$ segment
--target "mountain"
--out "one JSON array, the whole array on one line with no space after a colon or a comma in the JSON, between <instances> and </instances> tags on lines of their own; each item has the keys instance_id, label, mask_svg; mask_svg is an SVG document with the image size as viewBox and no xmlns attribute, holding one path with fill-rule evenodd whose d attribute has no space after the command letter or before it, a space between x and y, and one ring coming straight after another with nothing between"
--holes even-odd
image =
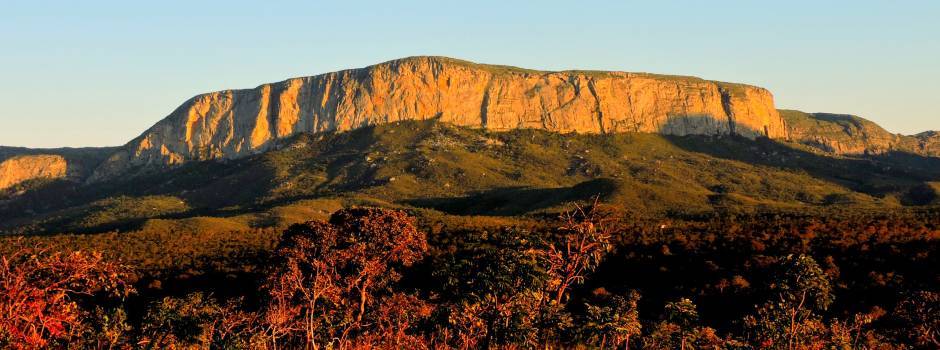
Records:
<instances>
[{"instance_id":1,"label":"mountain","mask_svg":"<svg viewBox=\"0 0 940 350\"><path fill-rule=\"evenodd\" d=\"M194 97L113 155L96 172L93 180L105 179L137 166L180 164L191 160L234 159L269 150L278 140L303 132L342 131L395 121L435 119L457 125L497 131L521 128L533 128L559 132L599 133L642 132L676 135L698 134L702 135L733 134L751 138L762 136L780 138L786 135L785 124L774 107L772 95L765 89L751 86L702 80L697 78L634 73L583 71L546 72L502 66L485 65L441 57L410 57L362 68L262 85L254 89L220 91Z\"/></svg>"},{"instance_id":2,"label":"mountain","mask_svg":"<svg viewBox=\"0 0 940 350\"><path fill-rule=\"evenodd\" d=\"M4 189L19 183L29 180L39 178L47 178L52 179L61 178L66 175L66 162L63 157L55 155L29 155L25 156L19 156L8 159L0 163L0 189Z\"/></svg>"},{"instance_id":3,"label":"mountain","mask_svg":"<svg viewBox=\"0 0 940 350\"><path fill-rule=\"evenodd\" d=\"M20 147L8 147L0 146L0 191L18 186L30 187L24 184L32 181L61 180L82 182L89 177L96 168L111 154L116 151L116 148L66 148L44 149L32 149Z\"/></svg>"},{"instance_id":4,"label":"mountain","mask_svg":"<svg viewBox=\"0 0 940 350\"><path fill-rule=\"evenodd\" d=\"M183 232L194 230L218 230L225 232L285 225L356 204L405 208L457 215L513 216L556 212L599 194L606 203L642 213L698 213L716 210L786 209L818 211L825 207L886 210L906 206L938 203L940 184L940 159L894 154L857 158L834 157L771 140L693 135L680 136L639 133L597 134L562 134L536 129L520 129L497 132L429 120L397 122L366 127L343 133L304 133L284 140L268 152L225 161L190 162L171 168L85 185L72 182L0 199L0 233L93 233L114 230L148 230Z\"/></svg>"},{"instance_id":5,"label":"mountain","mask_svg":"<svg viewBox=\"0 0 940 350\"><path fill-rule=\"evenodd\" d=\"M897 151L930 156L940 156L940 135L936 132L926 132L912 136L894 134L890 133L875 123L857 116L825 113L807 113L790 110L781 110L780 114L786 122L788 140L836 154L862 155L869 154L883 154L888 152Z\"/></svg>"},{"instance_id":6,"label":"mountain","mask_svg":"<svg viewBox=\"0 0 940 350\"><path fill-rule=\"evenodd\" d=\"M579 71L547 72L480 64L440 57L412 57L367 67L264 85L254 89L221 91L192 98L138 137L121 147L73 149L33 149L0 147L0 233L93 233L114 230L216 230L239 231L290 224L346 206L367 204L458 215L525 215L552 212L597 195L610 204L646 213L700 213L705 211L820 208L884 209L940 204L940 133L928 132L910 136L892 134L862 117L775 109L772 95L763 88L684 77L633 73Z\"/></svg>"}]
</instances>

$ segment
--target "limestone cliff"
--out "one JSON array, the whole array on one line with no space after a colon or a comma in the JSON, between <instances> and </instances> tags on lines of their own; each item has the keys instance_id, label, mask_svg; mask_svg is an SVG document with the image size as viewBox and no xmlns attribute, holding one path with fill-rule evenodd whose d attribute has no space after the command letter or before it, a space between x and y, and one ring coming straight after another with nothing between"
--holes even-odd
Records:
<instances>
[{"instance_id":1,"label":"limestone cliff","mask_svg":"<svg viewBox=\"0 0 940 350\"><path fill-rule=\"evenodd\" d=\"M25 181L36 179L46 178L53 179L65 177L68 169L66 161L64 157L57 155L22 155L12 157L0 162L0 189L5 189L9 187Z\"/></svg>"},{"instance_id":2,"label":"limestone cliff","mask_svg":"<svg viewBox=\"0 0 940 350\"><path fill-rule=\"evenodd\" d=\"M439 57L411 57L368 67L288 80L247 90L228 90L196 96L114 154L97 169L91 180L105 178L135 166L179 164L190 160L231 159L265 151L275 145L277 140L302 132L343 131L370 125L406 120L435 118L456 125L498 130L521 128L539 128L552 131L587 133L642 132L676 135L701 134L705 135L734 134L750 138L762 136L782 139L788 132L774 105L771 93L759 87L703 80L698 78L635 73L582 71L543 72L510 67L486 65Z\"/></svg>"},{"instance_id":3,"label":"limestone cliff","mask_svg":"<svg viewBox=\"0 0 940 350\"><path fill-rule=\"evenodd\" d=\"M790 110L781 110L780 114L786 122L789 140L816 148L830 153L846 155L876 155L894 151L911 153L927 156L940 156L940 134L933 132L927 132L911 136L890 133L875 123L857 116L825 113L807 113Z\"/></svg>"}]
</instances>

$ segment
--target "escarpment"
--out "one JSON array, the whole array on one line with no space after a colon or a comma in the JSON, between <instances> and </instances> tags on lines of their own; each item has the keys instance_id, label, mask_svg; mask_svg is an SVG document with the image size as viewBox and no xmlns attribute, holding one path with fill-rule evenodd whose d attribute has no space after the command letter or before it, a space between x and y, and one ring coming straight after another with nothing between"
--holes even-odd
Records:
<instances>
[{"instance_id":1,"label":"escarpment","mask_svg":"<svg viewBox=\"0 0 940 350\"><path fill-rule=\"evenodd\" d=\"M66 177L68 168L67 163L64 157L57 155L21 155L12 157L0 162L0 189L4 189L26 181L38 179L54 179Z\"/></svg>"},{"instance_id":2,"label":"escarpment","mask_svg":"<svg viewBox=\"0 0 940 350\"><path fill-rule=\"evenodd\" d=\"M807 113L790 110L781 110L780 114L784 119L787 125L789 141L800 143L829 153L845 155L878 155L893 151L910 153L925 156L940 156L940 134L930 131L911 136L890 133L875 123L860 117L851 115L820 113Z\"/></svg>"},{"instance_id":3,"label":"escarpment","mask_svg":"<svg viewBox=\"0 0 940 350\"><path fill-rule=\"evenodd\" d=\"M413 57L362 68L288 80L247 90L228 90L196 96L114 154L97 169L92 180L104 178L136 166L178 164L193 160L232 159L269 150L280 139L303 132L344 131L371 125L406 120L436 119L461 126L499 130L535 128L559 132L595 133L640 132L674 135L738 135L750 138L761 137L782 138L787 135L786 127L774 106L772 94L763 88L684 77L634 73L582 71L543 72L500 66L483 65L441 57Z\"/></svg>"}]
</instances>

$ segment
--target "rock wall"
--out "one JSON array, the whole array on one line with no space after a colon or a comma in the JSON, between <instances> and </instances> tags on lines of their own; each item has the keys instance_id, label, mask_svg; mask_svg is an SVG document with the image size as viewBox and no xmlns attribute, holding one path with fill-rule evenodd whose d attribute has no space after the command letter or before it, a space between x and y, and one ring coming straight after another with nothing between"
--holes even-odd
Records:
<instances>
[{"instance_id":1,"label":"rock wall","mask_svg":"<svg viewBox=\"0 0 940 350\"><path fill-rule=\"evenodd\" d=\"M851 115L820 113L807 113L790 110L781 110L780 113L787 125L788 140L810 146L830 153L844 155L877 155L894 151L911 153L926 156L940 156L940 135L936 132L925 132L917 135L911 136L890 133L875 123L860 117Z\"/></svg>"},{"instance_id":2,"label":"rock wall","mask_svg":"<svg viewBox=\"0 0 940 350\"><path fill-rule=\"evenodd\" d=\"M93 180L110 176L134 166L178 164L192 160L237 158L267 150L279 139L303 132L343 131L370 125L405 120L434 118L457 125L490 129L538 128L552 131L588 133L643 132L676 135L701 134L735 134L751 138L762 136L781 139L787 135L786 128L774 105L771 93L759 87L702 80L697 78L633 73L581 71L545 72L500 66L483 65L441 57L413 57L362 68L262 85L251 90L228 90L196 96L110 157L95 173Z\"/></svg>"},{"instance_id":3,"label":"rock wall","mask_svg":"<svg viewBox=\"0 0 940 350\"><path fill-rule=\"evenodd\" d=\"M916 153L936 157L940 157L940 132L934 131L929 131L927 132L920 133L911 137L912 148Z\"/></svg>"},{"instance_id":4,"label":"rock wall","mask_svg":"<svg viewBox=\"0 0 940 350\"><path fill-rule=\"evenodd\" d=\"M57 155L23 155L9 158L0 163L0 189L4 189L25 181L42 178L62 178L66 176L68 168L67 163L64 157Z\"/></svg>"}]
</instances>

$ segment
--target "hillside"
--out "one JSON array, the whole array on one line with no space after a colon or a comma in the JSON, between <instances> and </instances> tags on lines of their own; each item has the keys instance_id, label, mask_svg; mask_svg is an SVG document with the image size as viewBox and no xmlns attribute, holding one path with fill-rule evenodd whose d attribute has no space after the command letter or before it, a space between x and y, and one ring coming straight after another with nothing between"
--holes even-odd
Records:
<instances>
[{"instance_id":1,"label":"hillside","mask_svg":"<svg viewBox=\"0 0 940 350\"><path fill-rule=\"evenodd\" d=\"M228 230L281 226L350 205L363 204L432 210L457 215L519 215L552 212L599 194L605 202L643 213L690 213L726 210L795 209L805 207L887 208L935 203L940 172L940 159L901 154L888 154L863 158L828 156L771 140L713 136L671 136L632 133L607 135L563 134L531 129L494 132L433 121L409 121L367 127L344 133L301 134L274 145L271 152L226 162L193 162L165 171L144 170L138 175L89 186L76 183L62 184L7 197L0 205L0 230L10 233L101 232L115 229L128 230L166 226L199 227L203 221Z\"/></svg>"},{"instance_id":2,"label":"hillside","mask_svg":"<svg viewBox=\"0 0 940 350\"><path fill-rule=\"evenodd\" d=\"M807 113L791 110L781 110L780 114L787 124L788 140L810 146L833 154L875 155L895 151L931 156L940 156L940 136L935 132L925 132L917 135L911 136L890 133L875 123L857 116L825 113Z\"/></svg>"},{"instance_id":3,"label":"hillside","mask_svg":"<svg viewBox=\"0 0 940 350\"><path fill-rule=\"evenodd\" d=\"M766 137L782 142L794 142L826 153L840 155L879 155L895 151L927 156L940 156L940 135L931 131L912 136L891 134L872 122L856 116L776 110L770 92L759 87L687 77L638 73L589 71L541 71L505 66L480 64L444 57L408 57L367 67L293 79L243 90L227 90L200 95L190 99L138 137L116 148L34 149L0 147L0 162L14 156L22 156L15 162L7 162L0 173L0 190L21 192L56 179L94 183L131 175L136 171L163 169L194 161L239 159L263 153L292 137L306 133L343 132L369 126L408 120L433 120L458 126L497 131L529 129L590 134L645 133L676 136L693 135L733 135L751 139Z\"/></svg>"},{"instance_id":4,"label":"hillside","mask_svg":"<svg viewBox=\"0 0 940 350\"><path fill-rule=\"evenodd\" d=\"M21 147L10 147L0 146L0 191L13 192L20 192L45 185L51 181L71 181L84 182L101 163L117 149L104 147L100 148L65 148L33 149Z\"/></svg>"},{"instance_id":5,"label":"hillside","mask_svg":"<svg viewBox=\"0 0 940 350\"><path fill-rule=\"evenodd\" d=\"M776 110L770 92L758 87L684 77L639 73L580 71L545 72L505 66L486 65L442 57L411 57L361 68L261 85L256 89L214 92L193 98L131 142L118 148L36 149L0 147L0 233L97 232L172 227L195 231L212 228L237 230L277 227L347 206L361 204L411 208L455 215L489 215L514 216L553 212L600 194L605 202L647 214L696 213L720 210L796 210L807 207L891 208L937 204L940 196L940 134L931 131L912 136L892 134L872 122L856 116Z\"/></svg>"}]
</instances>

